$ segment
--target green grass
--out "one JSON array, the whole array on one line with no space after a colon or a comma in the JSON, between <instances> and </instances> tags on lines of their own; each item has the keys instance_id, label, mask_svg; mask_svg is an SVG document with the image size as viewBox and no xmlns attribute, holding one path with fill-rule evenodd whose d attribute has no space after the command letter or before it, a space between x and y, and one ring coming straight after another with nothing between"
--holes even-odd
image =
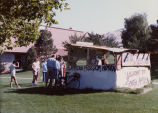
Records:
<instances>
[{"instance_id":1,"label":"green grass","mask_svg":"<svg viewBox=\"0 0 158 113\"><path fill-rule=\"evenodd\" d=\"M0 107L1 113L158 113L158 85L153 85L153 90L143 95L137 94L131 94L114 92L110 91L106 92L105 91L85 90L78 90L66 89L68 90L50 89L44 88L44 84L42 84L40 79L38 86L34 87L31 86L31 79L18 79L18 81L22 88L18 88L14 87L13 89L9 88L9 86L10 78L0 78ZM20 72L22 73L17 73L17 77L26 78L32 78L32 72ZM0 75L0 77L10 77L9 74L2 74L4 75Z\"/></svg>"},{"instance_id":2,"label":"green grass","mask_svg":"<svg viewBox=\"0 0 158 113\"><path fill-rule=\"evenodd\" d=\"M78 60L76 64L78 66L82 65L86 65L86 60Z\"/></svg>"}]
</instances>

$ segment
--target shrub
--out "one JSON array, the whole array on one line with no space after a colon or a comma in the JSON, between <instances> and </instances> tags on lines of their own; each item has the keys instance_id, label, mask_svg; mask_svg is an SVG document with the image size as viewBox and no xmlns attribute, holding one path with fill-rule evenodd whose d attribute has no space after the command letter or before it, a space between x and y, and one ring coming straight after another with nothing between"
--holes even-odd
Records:
<instances>
[{"instance_id":1,"label":"shrub","mask_svg":"<svg viewBox=\"0 0 158 113\"><path fill-rule=\"evenodd\" d=\"M5 67L4 66L2 63L1 58L0 61L0 73L4 71Z\"/></svg>"}]
</instances>

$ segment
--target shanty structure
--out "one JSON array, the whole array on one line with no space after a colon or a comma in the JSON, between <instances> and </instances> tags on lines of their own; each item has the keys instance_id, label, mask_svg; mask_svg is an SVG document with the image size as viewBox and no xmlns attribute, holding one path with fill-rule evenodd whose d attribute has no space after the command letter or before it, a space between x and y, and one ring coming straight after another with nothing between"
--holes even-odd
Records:
<instances>
[{"instance_id":1,"label":"shanty structure","mask_svg":"<svg viewBox=\"0 0 158 113\"><path fill-rule=\"evenodd\" d=\"M68 58L68 66L67 71L72 74L75 73L79 73L80 75L80 89L89 88L103 90L122 88L134 89L141 88L151 83L150 68L150 54L146 53L141 53L136 49L115 48L112 48L104 46L96 46L92 44L94 43L77 42L76 44L71 44L69 45ZM106 58L107 62L107 64L102 63L102 64L99 63L99 59L103 61L103 58Z\"/></svg>"}]
</instances>

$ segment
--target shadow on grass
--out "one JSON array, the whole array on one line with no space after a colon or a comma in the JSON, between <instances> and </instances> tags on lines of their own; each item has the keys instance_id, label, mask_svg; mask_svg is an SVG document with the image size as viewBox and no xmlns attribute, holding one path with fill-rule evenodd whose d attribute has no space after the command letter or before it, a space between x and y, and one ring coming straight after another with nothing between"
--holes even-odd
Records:
<instances>
[{"instance_id":1,"label":"shadow on grass","mask_svg":"<svg viewBox=\"0 0 158 113\"><path fill-rule=\"evenodd\" d=\"M31 87L33 88L18 89L17 89L13 91L8 91L4 93L12 93L27 94L34 94L49 95L57 95L61 96L66 95L81 94L95 93L104 92L106 92L101 90L86 89L56 89L52 88L38 87Z\"/></svg>"},{"instance_id":2,"label":"shadow on grass","mask_svg":"<svg viewBox=\"0 0 158 113\"><path fill-rule=\"evenodd\" d=\"M10 88L10 84L6 85L4 85L0 84L1 85L0 88Z\"/></svg>"}]
</instances>

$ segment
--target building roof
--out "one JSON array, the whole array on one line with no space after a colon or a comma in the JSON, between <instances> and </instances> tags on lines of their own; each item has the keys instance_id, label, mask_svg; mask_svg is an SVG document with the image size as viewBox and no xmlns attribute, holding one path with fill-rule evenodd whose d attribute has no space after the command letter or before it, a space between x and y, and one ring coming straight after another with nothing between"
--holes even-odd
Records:
<instances>
[{"instance_id":1,"label":"building roof","mask_svg":"<svg viewBox=\"0 0 158 113\"><path fill-rule=\"evenodd\" d=\"M103 50L112 52L116 53L129 52L137 52L140 50L135 49L131 49L121 48L117 48L102 46L98 46L90 44L86 43L88 44L84 43L83 44L81 43L77 43L75 44L70 44L71 46L76 47L83 48L87 48L99 50Z\"/></svg>"},{"instance_id":2,"label":"building roof","mask_svg":"<svg viewBox=\"0 0 158 113\"><path fill-rule=\"evenodd\" d=\"M63 50L64 48L62 43L65 41L68 41L69 43L69 37L74 35L81 36L85 35L85 32L72 29L71 27L71 29L67 29L55 27L52 27L40 26L39 30L43 30L42 29L50 31L52 33L52 37L54 41L54 45L56 46L58 50L56 54L61 55L63 56L67 54L67 52ZM34 45L32 44L28 45L30 46L24 47L16 47L11 50L4 50L4 52L8 52L19 53L25 53Z\"/></svg>"},{"instance_id":3,"label":"building roof","mask_svg":"<svg viewBox=\"0 0 158 113\"><path fill-rule=\"evenodd\" d=\"M63 44L61 44L65 41L68 41L69 43L69 37L71 36L78 35L76 36L81 36L85 35L85 32L76 30L71 29L73 28L68 29L53 27L49 27L41 26L40 30L41 29L45 29L51 32L52 33L52 37L54 41L55 46L59 49L64 49Z\"/></svg>"},{"instance_id":4,"label":"building roof","mask_svg":"<svg viewBox=\"0 0 158 113\"><path fill-rule=\"evenodd\" d=\"M32 44L28 45L30 46L24 47L25 46L21 47L16 47L11 50L6 49L8 50L4 50L4 52L8 52L19 53L27 53L27 51L34 45Z\"/></svg>"}]
</instances>

